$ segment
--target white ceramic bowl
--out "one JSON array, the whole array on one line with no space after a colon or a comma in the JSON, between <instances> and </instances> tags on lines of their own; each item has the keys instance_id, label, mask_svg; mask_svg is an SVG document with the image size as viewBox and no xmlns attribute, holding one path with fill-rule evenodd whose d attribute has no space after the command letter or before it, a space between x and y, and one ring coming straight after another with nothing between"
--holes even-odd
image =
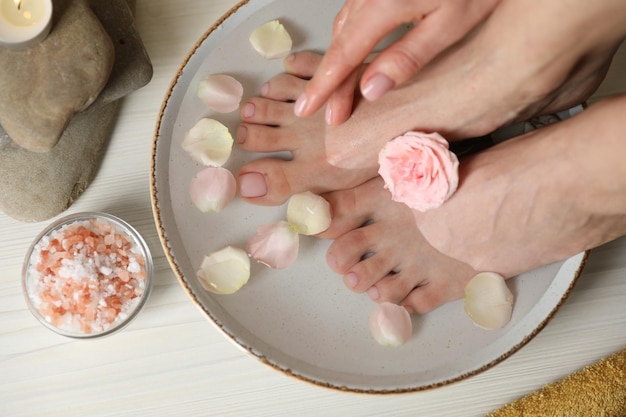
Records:
<instances>
[{"instance_id":1,"label":"white ceramic bowl","mask_svg":"<svg viewBox=\"0 0 626 417\"><path fill-rule=\"evenodd\" d=\"M218 295L205 291L196 278L196 271L205 255L228 245L243 247L258 226L285 218L286 207L255 207L237 198L219 214L203 214L193 206L189 196L189 181L201 167L180 146L188 130L202 117L211 117L223 122L233 133L240 122L238 113L216 114L207 109L196 95L198 81L211 74L230 74L244 83L244 98L259 94L262 84L284 70L281 60L266 61L251 49L247 40L252 30L266 22L278 18L284 23L294 39L294 50L324 50L329 43L333 18L343 3L336 0L244 0L212 26L199 40L182 64L167 94L158 120L152 158L151 186L154 215L162 244L173 270L190 297L221 332L256 359L290 376L325 387L367 393L394 393L434 388L471 376L500 362L522 347L543 328L565 300L580 273L586 257L583 252L567 260L513 278L507 282L516 298L512 319L503 329L488 331L478 329L464 313L462 300L447 304L426 315L413 317L414 335L406 345L393 349L379 346L369 334L368 319L374 304L365 295L352 293L326 265L325 254L330 242L303 236L298 261L285 270L275 271L253 263L251 280L234 295ZM236 149L225 167L235 172L245 163L261 156Z\"/></svg>"}]
</instances>

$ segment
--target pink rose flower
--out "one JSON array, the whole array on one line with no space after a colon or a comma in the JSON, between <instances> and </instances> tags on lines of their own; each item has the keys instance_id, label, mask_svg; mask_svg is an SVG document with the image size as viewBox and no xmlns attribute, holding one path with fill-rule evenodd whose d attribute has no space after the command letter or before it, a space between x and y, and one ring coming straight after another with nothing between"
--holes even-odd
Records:
<instances>
[{"instance_id":1,"label":"pink rose flower","mask_svg":"<svg viewBox=\"0 0 626 417\"><path fill-rule=\"evenodd\" d=\"M386 188L392 193L392 200L403 203L414 210L425 211L438 207L444 202L456 191L458 184L458 171L459 161L455 154L449 150L448 142L438 133L409 132L388 142L379 153L379 173L384 180Z\"/></svg>"}]
</instances>

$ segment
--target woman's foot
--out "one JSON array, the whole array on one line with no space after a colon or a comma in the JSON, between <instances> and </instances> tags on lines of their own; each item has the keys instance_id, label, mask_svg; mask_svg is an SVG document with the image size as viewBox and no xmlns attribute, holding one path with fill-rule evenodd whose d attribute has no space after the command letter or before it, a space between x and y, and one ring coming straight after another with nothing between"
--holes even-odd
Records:
<instances>
[{"instance_id":1,"label":"woman's foot","mask_svg":"<svg viewBox=\"0 0 626 417\"><path fill-rule=\"evenodd\" d=\"M292 55L285 60L287 73L278 75L263 85L260 97L251 98L243 105L240 113L243 122L238 128L236 138L239 147L249 151L267 153L282 151L289 151L292 155L292 160L283 160L275 158L265 158L254 161L244 166L238 174L239 193L241 197L254 204L267 205L277 205L283 203L290 195L307 190L316 193L352 187L360 184L377 175L377 165L373 164L353 169L344 169L334 166L328 162L324 140L329 132L321 113L306 119L297 118L293 113L294 102L317 67L321 59L320 55L306 52Z\"/></svg>"},{"instance_id":2,"label":"woman's foot","mask_svg":"<svg viewBox=\"0 0 626 417\"><path fill-rule=\"evenodd\" d=\"M332 270L342 275L346 286L356 292L366 292L374 300L400 303L413 312L424 313L446 302L463 297L465 284L479 271L493 271L508 277L566 258L626 234L626 168L622 160L626 150L626 126L622 117L626 108L626 94L593 106L578 116L541 128L522 137L505 142L461 161L461 181L457 191L442 207L423 213L413 212L402 204L393 202L379 177L352 189L324 194L332 206L333 218L330 228L319 237L335 239L327 254L327 261Z\"/></svg>"},{"instance_id":3,"label":"woman's foot","mask_svg":"<svg viewBox=\"0 0 626 417\"><path fill-rule=\"evenodd\" d=\"M367 293L376 302L388 301L402 304L414 313L426 313L447 302L462 298L464 294L464 286L477 273L467 265L443 255L429 245L417 229L411 210L403 204L392 202L380 176L352 189L328 193L323 196L331 203L333 215L331 226L321 237L335 239L327 252L327 261L332 270L342 275L345 285L354 292Z\"/></svg>"},{"instance_id":4,"label":"woman's foot","mask_svg":"<svg viewBox=\"0 0 626 417\"><path fill-rule=\"evenodd\" d=\"M603 75L613 45L580 63L571 78L575 83L566 82L555 90L543 85L538 89L531 81L534 73L519 75L524 88L519 87L513 80L514 70L508 60L501 56L503 68L491 62L483 62L486 58L479 52L487 47L475 40L475 36L423 69L413 82L390 92L374 103L356 98L353 115L348 121L338 126L326 126L323 111L307 119L294 117L294 100L299 96L321 60L321 56L311 53L295 53L284 62L288 73L279 75L264 85L260 96L248 100L241 108L242 124L237 131L237 140L241 149L266 153L289 150L294 159L285 161L274 158L264 158L245 165L238 175L239 194L251 204L276 205L283 203L292 194L307 190L318 193L354 187L376 176L378 154L383 145L391 139L410 130L437 131L449 140L458 140L487 134L501 126L539 113L560 110L576 104L593 91ZM506 86L491 83L489 72L510 71ZM480 100L476 99L475 91L481 91ZM505 102L511 102L510 108L502 107Z\"/></svg>"},{"instance_id":5,"label":"woman's foot","mask_svg":"<svg viewBox=\"0 0 626 417\"><path fill-rule=\"evenodd\" d=\"M626 108L626 94L597 104L571 118L539 129L463 159L460 165L460 184L455 194L438 209L414 214L419 229L430 244L442 253L466 263L479 271L491 271L511 276L563 259L612 240L626 233L626 167L623 162L623 156L626 152L626 123L622 120Z\"/></svg>"}]
</instances>

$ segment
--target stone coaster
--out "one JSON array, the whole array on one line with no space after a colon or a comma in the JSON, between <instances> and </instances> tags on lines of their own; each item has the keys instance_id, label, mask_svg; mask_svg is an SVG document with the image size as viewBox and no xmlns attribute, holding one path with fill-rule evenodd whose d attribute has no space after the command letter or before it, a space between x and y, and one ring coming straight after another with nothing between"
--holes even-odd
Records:
<instances>
[{"instance_id":1,"label":"stone coaster","mask_svg":"<svg viewBox=\"0 0 626 417\"><path fill-rule=\"evenodd\" d=\"M152 66L139 36L134 27L132 11L134 0L90 0L90 6L109 35L115 48L115 61L107 85L89 109L74 116L57 143L50 151L41 153L28 151L14 143L0 126L0 210L19 221L34 222L47 220L65 211L93 180L106 150L106 146L115 122L120 98L146 85L152 77Z\"/></svg>"}]
</instances>

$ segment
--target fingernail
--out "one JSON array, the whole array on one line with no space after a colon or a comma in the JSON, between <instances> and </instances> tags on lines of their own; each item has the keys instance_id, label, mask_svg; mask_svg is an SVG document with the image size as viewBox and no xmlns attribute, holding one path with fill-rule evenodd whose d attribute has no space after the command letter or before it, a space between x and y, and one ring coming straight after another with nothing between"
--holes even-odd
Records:
<instances>
[{"instance_id":1,"label":"fingernail","mask_svg":"<svg viewBox=\"0 0 626 417\"><path fill-rule=\"evenodd\" d=\"M267 82L263 84L261 88L261 95L263 96L267 96L269 93L269 83Z\"/></svg>"},{"instance_id":2,"label":"fingernail","mask_svg":"<svg viewBox=\"0 0 626 417\"><path fill-rule=\"evenodd\" d=\"M393 88L395 83L390 78L383 74L376 74L367 82L362 90L362 93L365 98L370 101L374 101L378 99L384 95L388 91Z\"/></svg>"},{"instance_id":3,"label":"fingernail","mask_svg":"<svg viewBox=\"0 0 626 417\"><path fill-rule=\"evenodd\" d=\"M374 285L367 290L367 293L370 298L370 299L375 301L379 299L380 297L380 292Z\"/></svg>"},{"instance_id":4,"label":"fingernail","mask_svg":"<svg viewBox=\"0 0 626 417\"><path fill-rule=\"evenodd\" d=\"M250 118L254 116L255 112L255 108L254 104L250 103L246 103L243 108L243 112L242 113L244 118Z\"/></svg>"},{"instance_id":5,"label":"fingernail","mask_svg":"<svg viewBox=\"0 0 626 417\"><path fill-rule=\"evenodd\" d=\"M307 98L306 96L303 92L298 98L296 101L294 108L294 112L296 116L300 117L303 113L307 104Z\"/></svg>"},{"instance_id":6,"label":"fingernail","mask_svg":"<svg viewBox=\"0 0 626 417\"><path fill-rule=\"evenodd\" d=\"M345 283L348 287L352 289L356 287L358 285L359 281L359 280L356 274L352 272L350 272L344 277Z\"/></svg>"},{"instance_id":7,"label":"fingernail","mask_svg":"<svg viewBox=\"0 0 626 417\"><path fill-rule=\"evenodd\" d=\"M331 103L327 104L325 112L325 120L328 125L332 125L332 109L330 104Z\"/></svg>"},{"instance_id":8,"label":"fingernail","mask_svg":"<svg viewBox=\"0 0 626 417\"><path fill-rule=\"evenodd\" d=\"M333 255L329 253L326 257L326 261L331 270L336 271L337 267L337 263L336 259Z\"/></svg>"},{"instance_id":9,"label":"fingernail","mask_svg":"<svg viewBox=\"0 0 626 417\"><path fill-rule=\"evenodd\" d=\"M260 197L267 195L267 187L266 183L265 178L262 174L253 172L244 174L239 177L239 191L241 196L249 198Z\"/></svg>"},{"instance_id":10,"label":"fingernail","mask_svg":"<svg viewBox=\"0 0 626 417\"><path fill-rule=\"evenodd\" d=\"M237 136L236 134L237 142L238 144L242 144L246 142L247 136L248 130L247 132L247 127L243 125L240 125L237 130Z\"/></svg>"}]
</instances>

